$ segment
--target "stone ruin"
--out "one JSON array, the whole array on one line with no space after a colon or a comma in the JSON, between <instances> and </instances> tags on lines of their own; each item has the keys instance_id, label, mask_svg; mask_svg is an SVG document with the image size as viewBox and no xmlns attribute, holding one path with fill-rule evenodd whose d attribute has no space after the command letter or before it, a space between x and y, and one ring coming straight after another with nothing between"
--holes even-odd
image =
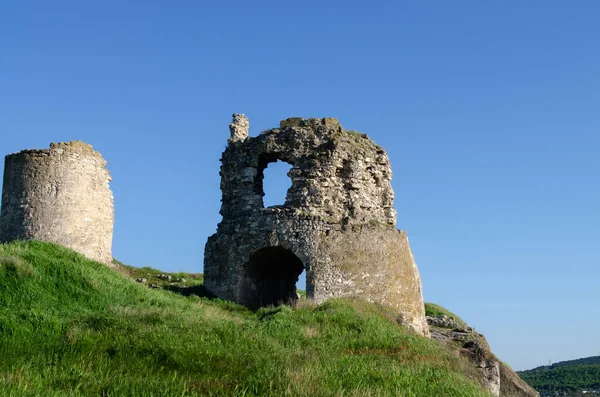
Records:
<instances>
[{"instance_id":1,"label":"stone ruin","mask_svg":"<svg viewBox=\"0 0 600 397\"><path fill-rule=\"evenodd\" d=\"M282 121L279 128L268 130L255 137L248 137L249 122L245 115L234 115L229 143L221 159L222 220L215 235L209 238L205 248L204 270L206 288L220 298L231 300L252 308L293 302L297 299L296 283L301 272L306 271L307 297L319 302L333 297L356 296L391 306L397 311L402 322L421 334L428 335L423 303L421 281L405 232L395 229L396 213L393 206L394 193L391 187L391 169L387 153L365 135L347 131L334 119L309 119L293 118ZM6 156L0 216L0 241L37 240L52 242L68 247L92 259L111 265L114 215L113 196L109 186L110 177L104 158L90 146L79 141L51 144L49 149L24 151ZM269 164L277 161L289 162L291 183L284 205L264 208L263 173Z\"/></svg>"},{"instance_id":2,"label":"stone ruin","mask_svg":"<svg viewBox=\"0 0 600 397\"><path fill-rule=\"evenodd\" d=\"M215 234L209 238L205 248L205 287L217 296L254 308L297 301L296 283L300 274L306 272L307 296L320 303L331 297L357 296L392 307L398 313L400 321L421 335L430 336L424 310L421 281L405 232L395 229L396 213L393 207L394 194L390 184L392 173L387 153L365 135L344 130L337 120L292 118L282 121L279 128L268 130L255 137L248 137L249 123L244 115L236 114L230 127L231 137L221 159L222 220ZM90 146L80 141L52 143L49 149L23 151L6 156L0 216L0 242L19 240L41 240L63 245L97 261L112 265L112 243L114 218L113 197L109 184L111 179L104 158ZM432 338L470 360L480 372L482 384L494 395L540 396L508 367L494 356L483 336L444 318L429 318ZM293 166L288 174L292 182L283 206L264 207L263 174L269 164L281 160Z\"/></svg>"},{"instance_id":3,"label":"stone ruin","mask_svg":"<svg viewBox=\"0 0 600 397\"><path fill-rule=\"evenodd\" d=\"M334 297L357 296L390 306L398 312L401 322L422 335L429 335L424 310L421 280L405 232L396 229L396 212L393 207L394 193L390 184L392 173L387 153L365 135L345 130L335 118L313 119L291 118L280 122L280 127L265 131L256 137L248 137L249 122L244 115L234 114L230 129L231 137L221 159L222 219L215 234L209 237L205 247L204 270L206 288L220 298L234 301L254 309L264 306L292 303L297 299L296 283L301 272L306 271L307 297L319 302ZM284 205L264 208L263 174L268 165L277 161L289 163L292 167L288 174L292 183L287 193Z\"/></svg>"},{"instance_id":4,"label":"stone ruin","mask_svg":"<svg viewBox=\"0 0 600 397\"><path fill-rule=\"evenodd\" d=\"M39 150L26 150L6 156L5 163L0 219L0 243L16 240L38 240L56 243L72 249L94 260L112 265L112 243L114 218L113 195L109 186L110 176L103 157L89 145L79 141L65 143L52 143L49 149Z\"/></svg>"}]
</instances>

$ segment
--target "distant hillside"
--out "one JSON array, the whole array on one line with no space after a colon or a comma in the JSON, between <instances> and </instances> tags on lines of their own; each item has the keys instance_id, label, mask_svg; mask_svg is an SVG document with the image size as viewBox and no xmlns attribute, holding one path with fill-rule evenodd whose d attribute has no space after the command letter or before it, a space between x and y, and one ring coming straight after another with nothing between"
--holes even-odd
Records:
<instances>
[{"instance_id":1,"label":"distant hillside","mask_svg":"<svg viewBox=\"0 0 600 397\"><path fill-rule=\"evenodd\" d=\"M569 366L580 365L600 365L600 356L593 356L591 357L583 358L579 359L559 362L552 365L550 366L553 367Z\"/></svg>"},{"instance_id":2,"label":"distant hillside","mask_svg":"<svg viewBox=\"0 0 600 397\"><path fill-rule=\"evenodd\" d=\"M335 299L319 305L304 301L296 307L265 308L255 311L218 299L202 298L201 276L190 274L164 274L148 268L139 269L125 268L119 273L62 247L40 242L0 243L0 396L316 396L446 396L467 397L488 396L479 382L479 374L472 364L431 340L417 336L398 325L396 316L388 309L356 299Z\"/></svg>"},{"instance_id":3,"label":"distant hillside","mask_svg":"<svg viewBox=\"0 0 600 397\"><path fill-rule=\"evenodd\" d=\"M518 372L519 376L532 386L543 395L556 395L556 393L566 396L579 396L584 395L589 396L600 395L600 356L594 356L580 359L559 362L548 366L544 366L529 370Z\"/></svg>"}]
</instances>

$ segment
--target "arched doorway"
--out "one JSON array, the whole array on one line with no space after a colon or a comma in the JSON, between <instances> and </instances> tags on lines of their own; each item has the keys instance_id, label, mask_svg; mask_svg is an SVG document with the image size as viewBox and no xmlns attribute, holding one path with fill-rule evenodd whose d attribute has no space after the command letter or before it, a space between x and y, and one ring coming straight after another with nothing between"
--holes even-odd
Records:
<instances>
[{"instance_id":1,"label":"arched doorway","mask_svg":"<svg viewBox=\"0 0 600 397\"><path fill-rule=\"evenodd\" d=\"M280 246L273 246L260 249L254 252L245 266L245 275L241 293L241 297L244 304L253 309L266 306L274 306L294 303L297 299L296 286L299 276L304 271L304 264L294 253Z\"/></svg>"}]
</instances>

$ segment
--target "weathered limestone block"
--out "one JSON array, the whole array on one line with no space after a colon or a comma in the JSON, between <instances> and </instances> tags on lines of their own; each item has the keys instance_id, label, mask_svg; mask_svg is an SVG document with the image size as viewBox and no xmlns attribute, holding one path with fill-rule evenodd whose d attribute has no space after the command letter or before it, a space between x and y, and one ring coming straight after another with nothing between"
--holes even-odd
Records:
<instances>
[{"instance_id":1,"label":"weathered limestone block","mask_svg":"<svg viewBox=\"0 0 600 397\"><path fill-rule=\"evenodd\" d=\"M248 136L249 126L249 122L247 117L243 114L233 114L233 120L229 127L231 136L230 137L229 142L234 142L241 141L245 140Z\"/></svg>"},{"instance_id":2,"label":"weathered limestone block","mask_svg":"<svg viewBox=\"0 0 600 397\"><path fill-rule=\"evenodd\" d=\"M221 157L222 220L215 235L210 237L205 248L205 286L217 296L238 302L252 308L293 302L296 298L295 285L302 271L306 271L308 297L320 302L332 297L357 296L394 307L404 323L423 335L428 335L421 289L421 280L405 233L395 229L396 215L393 205L394 194L391 185L391 167L386 152L363 134L346 132L336 119L312 119L292 118L280 122L280 128L265 131L256 137L232 140ZM268 163L283 161L292 165L289 175L292 183L283 206L265 208L263 202L263 179ZM233 124L240 124L235 115Z\"/></svg>"},{"instance_id":3,"label":"weathered limestone block","mask_svg":"<svg viewBox=\"0 0 600 397\"><path fill-rule=\"evenodd\" d=\"M475 365L481 375L482 382L492 395L499 397L500 393L501 380L500 373L500 363L491 352L489 346L482 335L478 337L465 343L462 351L462 355L468 357L471 362Z\"/></svg>"},{"instance_id":4,"label":"weathered limestone block","mask_svg":"<svg viewBox=\"0 0 600 397\"><path fill-rule=\"evenodd\" d=\"M25 240L38 240L52 242L65 246L81 253L91 259L112 265L112 243L114 218L113 195L109 186L110 176L106 166L106 161L91 146L80 141L73 141L66 143L52 143L49 149L39 150L26 150L6 156L5 163L0 221L0 241Z\"/></svg>"}]
</instances>

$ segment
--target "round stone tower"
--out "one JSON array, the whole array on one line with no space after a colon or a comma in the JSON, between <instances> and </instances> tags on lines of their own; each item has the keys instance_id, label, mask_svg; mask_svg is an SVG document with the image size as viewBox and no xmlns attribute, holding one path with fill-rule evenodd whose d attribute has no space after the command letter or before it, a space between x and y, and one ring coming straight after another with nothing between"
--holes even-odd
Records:
<instances>
[{"instance_id":1,"label":"round stone tower","mask_svg":"<svg viewBox=\"0 0 600 397\"><path fill-rule=\"evenodd\" d=\"M112 243L114 218L113 195L109 186L110 176L106 166L106 161L91 146L80 141L73 141L66 143L52 143L49 149L39 150L26 150L6 156L3 182L2 203L0 214L0 241L25 240L38 240L56 243L75 250L91 259L112 265Z\"/></svg>"},{"instance_id":2,"label":"round stone tower","mask_svg":"<svg viewBox=\"0 0 600 397\"><path fill-rule=\"evenodd\" d=\"M310 119L293 118L282 121L279 128L268 130L255 137L248 137L248 119L242 115L234 115L229 143L221 158L222 221L218 226L217 233L209 238L205 248L204 270L206 287L220 298L232 300L252 308L293 302L296 298L296 283L300 274L306 270L307 297L320 302L332 297L359 296L371 301L389 305L397 311L402 322L422 335L428 335L422 293L421 280L405 233L396 229L396 213L393 206L394 193L391 187L391 167L386 152L365 135L344 130L336 118ZM289 163L292 167L288 174L292 181L284 205L264 208L263 174L269 163L277 161Z\"/></svg>"}]
</instances>

